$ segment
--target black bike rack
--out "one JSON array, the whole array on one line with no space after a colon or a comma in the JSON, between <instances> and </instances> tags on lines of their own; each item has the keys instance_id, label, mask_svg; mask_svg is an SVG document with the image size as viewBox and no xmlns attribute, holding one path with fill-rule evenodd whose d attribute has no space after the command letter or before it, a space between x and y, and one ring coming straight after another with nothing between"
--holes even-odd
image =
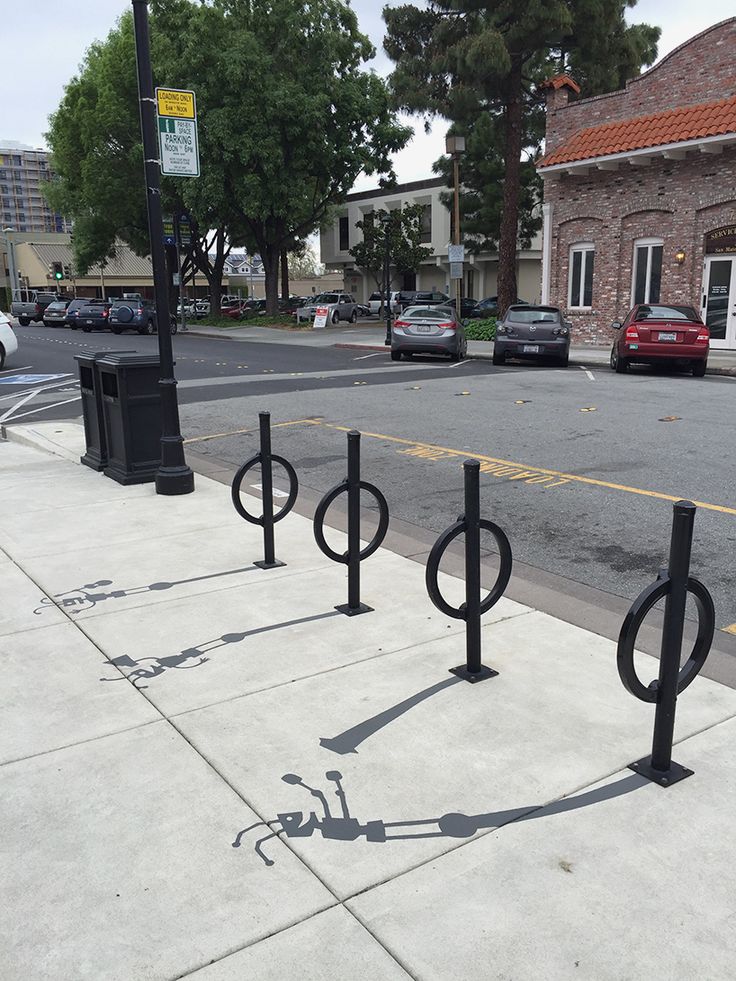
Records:
<instances>
[{"instance_id":1,"label":"black bike rack","mask_svg":"<svg viewBox=\"0 0 736 981\"><path fill-rule=\"evenodd\" d=\"M347 434L348 446L348 467L347 478L328 491L317 506L314 517L314 533L317 544L323 553L331 560L348 565L348 603L336 606L337 611L349 616L370 612L374 609L360 602L360 563L372 555L380 546L386 534L389 523L389 511L387 502L381 491L372 484L360 479L360 433L352 430ZM348 547L345 553L339 554L327 544L324 534L324 518L329 507L342 492L347 492L348 522ZM372 494L378 504L379 514L379 524L373 539L364 549L360 550L360 495L361 489Z\"/></svg>"},{"instance_id":2,"label":"black bike rack","mask_svg":"<svg viewBox=\"0 0 736 981\"><path fill-rule=\"evenodd\" d=\"M255 565L263 569L270 569L280 567L287 564L275 558L274 529L275 523L283 519L292 510L298 494L298 478L293 466L285 458L271 453L270 412L259 412L260 451L243 464L234 477L231 490L233 504L238 514L248 522L262 526L264 542L264 560L255 562ZM264 513L260 516L251 515L243 505L240 495L241 485L248 472L259 463L261 467L261 487ZM273 463L280 464L286 472L289 480L290 488L286 502L275 515L273 508Z\"/></svg>"},{"instance_id":3,"label":"black bike rack","mask_svg":"<svg viewBox=\"0 0 736 981\"><path fill-rule=\"evenodd\" d=\"M693 771L675 762L671 759L677 696L688 687L702 669L711 648L715 626L714 604L709 591L699 580L689 576L691 550L696 506L690 501L679 501L673 505L673 521L668 569L660 571L657 581L643 591L635 601L624 620L619 637L617 653L618 672L626 690L642 701L656 703L654 730L651 755L631 764L631 769L663 787L667 787L691 775ZM662 598L666 597L658 679L646 686L640 681L634 666L634 652L637 635L647 614ZM698 632L693 649L686 663L680 668L686 606L688 593L692 594L698 610Z\"/></svg>"},{"instance_id":4,"label":"black bike rack","mask_svg":"<svg viewBox=\"0 0 736 981\"><path fill-rule=\"evenodd\" d=\"M499 672L481 663L481 616L493 607L502 596L508 584L512 569L512 550L507 537L501 528L489 520L480 517L479 489L480 461L467 459L463 464L464 474L464 499L465 511L456 522L442 533L430 551L425 576L427 591L434 605L442 612L452 618L466 620L466 664L450 669L452 673L472 683L496 676ZM458 608L451 606L441 594L438 581L439 568L444 553L451 543L465 533L465 575L466 601ZM480 553L480 529L490 532L496 540L499 549L500 563L498 575L495 584L485 599L481 600Z\"/></svg>"}]
</instances>

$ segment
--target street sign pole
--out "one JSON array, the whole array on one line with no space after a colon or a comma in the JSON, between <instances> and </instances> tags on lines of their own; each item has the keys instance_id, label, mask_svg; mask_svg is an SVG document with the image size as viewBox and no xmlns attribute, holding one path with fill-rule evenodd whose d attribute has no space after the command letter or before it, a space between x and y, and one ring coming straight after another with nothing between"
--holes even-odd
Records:
<instances>
[{"instance_id":1,"label":"street sign pole","mask_svg":"<svg viewBox=\"0 0 736 981\"><path fill-rule=\"evenodd\" d=\"M160 189L160 171L156 111L150 55L148 19L148 0L132 0L145 178L147 191L147 209L158 328L157 332L160 362L160 376L159 380L162 414L161 463L155 478L156 493L164 495L182 495L194 491L194 474L185 461L179 417L172 345Z\"/></svg>"}]
</instances>

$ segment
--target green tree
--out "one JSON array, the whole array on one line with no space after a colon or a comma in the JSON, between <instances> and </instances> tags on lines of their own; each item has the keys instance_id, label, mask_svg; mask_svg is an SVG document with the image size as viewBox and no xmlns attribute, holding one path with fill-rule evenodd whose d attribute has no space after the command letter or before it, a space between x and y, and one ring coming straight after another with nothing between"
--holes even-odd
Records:
<instances>
[{"instance_id":1,"label":"green tree","mask_svg":"<svg viewBox=\"0 0 736 981\"><path fill-rule=\"evenodd\" d=\"M535 176L531 165L543 139L543 114L537 88L544 77L564 71L575 75L589 96L618 87L655 59L660 29L644 25L626 25L625 9L635 6L636 0L525 0L521 8L517 0L429 0L424 8L409 4L383 10L388 32L383 46L396 65L390 80L398 106L412 112L448 118L458 132L468 134L469 152L463 164L463 183L470 188L462 209L470 221L471 244L498 239L499 263L498 288L500 310L516 299L516 254L518 237L527 238L534 230ZM447 172L448 160L439 162L439 172Z\"/></svg>"},{"instance_id":2,"label":"green tree","mask_svg":"<svg viewBox=\"0 0 736 981\"><path fill-rule=\"evenodd\" d=\"M390 261L395 275L416 271L421 263L432 255L432 249L421 244L423 233L423 209L421 205L407 205L403 209L391 211L388 232ZM382 221L387 212L380 210L367 213L356 225L362 232L362 240L349 250L357 265L371 275L379 289L384 289L384 265L386 246L386 234Z\"/></svg>"}]
</instances>

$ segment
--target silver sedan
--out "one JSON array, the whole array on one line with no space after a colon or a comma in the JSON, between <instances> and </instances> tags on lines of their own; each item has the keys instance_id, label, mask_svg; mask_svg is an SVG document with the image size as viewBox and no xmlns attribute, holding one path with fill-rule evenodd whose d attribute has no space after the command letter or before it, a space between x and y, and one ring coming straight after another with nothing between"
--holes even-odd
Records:
<instances>
[{"instance_id":1,"label":"silver sedan","mask_svg":"<svg viewBox=\"0 0 736 981\"><path fill-rule=\"evenodd\" d=\"M448 306L410 306L393 321L391 336L391 359L398 362L403 355L408 357L414 354L440 354L447 355L454 361L462 360L467 355L467 342L463 325L457 318L454 310Z\"/></svg>"}]
</instances>

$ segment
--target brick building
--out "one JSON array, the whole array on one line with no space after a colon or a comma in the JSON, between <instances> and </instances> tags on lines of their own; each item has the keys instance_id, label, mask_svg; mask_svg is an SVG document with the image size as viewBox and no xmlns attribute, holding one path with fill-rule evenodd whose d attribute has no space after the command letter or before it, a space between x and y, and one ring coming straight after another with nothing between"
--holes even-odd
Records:
<instances>
[{"instance_id":1,"label":"brick building","mask_svg":"<svg viewBox=\"0 0 736 981\"><path fill-rule=\"evenodd\" d=\"M670 53L653 68L627 83L626 89L586 100L573 80L562 75L545 83L547 106L546 149L538 168L544 182L542 278L542 300L564 308L578 340L608 344L611 320L623 318L634 303L668 302L693 305L710 326L713 348L736 348L736 17L709 28Z\"/></svg>"}]
</instances>

